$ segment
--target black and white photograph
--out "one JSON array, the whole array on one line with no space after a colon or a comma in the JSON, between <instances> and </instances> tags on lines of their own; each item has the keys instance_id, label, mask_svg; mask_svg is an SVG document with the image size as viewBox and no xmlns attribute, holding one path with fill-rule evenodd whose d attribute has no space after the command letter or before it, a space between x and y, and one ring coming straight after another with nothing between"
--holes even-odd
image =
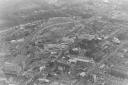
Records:
<instances>
[{"instance_id":1,"label":"black and white photograph","mask_svg":"<svg viewBox=\"0 0 128 85\"><path fill-rule=\"evenodd\" d=\"M0 85L128 85L128 0L0 0Z\"/></svg>"}]
</instances>

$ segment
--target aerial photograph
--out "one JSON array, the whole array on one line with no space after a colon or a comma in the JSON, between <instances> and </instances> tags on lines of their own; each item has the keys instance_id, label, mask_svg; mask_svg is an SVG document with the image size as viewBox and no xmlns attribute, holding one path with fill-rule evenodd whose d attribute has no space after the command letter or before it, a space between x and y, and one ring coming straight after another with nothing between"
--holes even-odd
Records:
<instances>
[{"instance_id":1,"label":"aerial photograph","mask_svg":"<svg viewBox=\"0 0 128 85\"><path fill-rule=\"evenodd\" d=\"M128 0L0 0L0 85L128 85Z\"/></svg>"}]
</instances>

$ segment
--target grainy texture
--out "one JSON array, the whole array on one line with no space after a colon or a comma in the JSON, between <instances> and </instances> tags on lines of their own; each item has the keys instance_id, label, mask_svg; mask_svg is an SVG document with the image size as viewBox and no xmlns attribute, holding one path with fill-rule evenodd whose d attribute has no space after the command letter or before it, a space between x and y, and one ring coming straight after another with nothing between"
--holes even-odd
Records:
<instances>
[{"instance_id":1,"label":"grainy texture","mask_svg":"<svg viewBox=\"0 0 128 85\"><path fill-rule=\"evenodd\" d=\"M11 3L7 6L6 5L9 1L6 2L5 7L3 5L2 15L0 15L5 22L1 27L6 28L6 30L0 32L0 70L0 84L4 85L8 85L12 84L17 85L127 85L128 81L128 47L127 35L128 33L127 29L128 27L128 15L125 6L128 2L123 0L117 2L114 0L60 0L41 0L28 0L24 1L18 0ZM17 5L17 8L13 7Z\"/></svg>"}]
</instances>

